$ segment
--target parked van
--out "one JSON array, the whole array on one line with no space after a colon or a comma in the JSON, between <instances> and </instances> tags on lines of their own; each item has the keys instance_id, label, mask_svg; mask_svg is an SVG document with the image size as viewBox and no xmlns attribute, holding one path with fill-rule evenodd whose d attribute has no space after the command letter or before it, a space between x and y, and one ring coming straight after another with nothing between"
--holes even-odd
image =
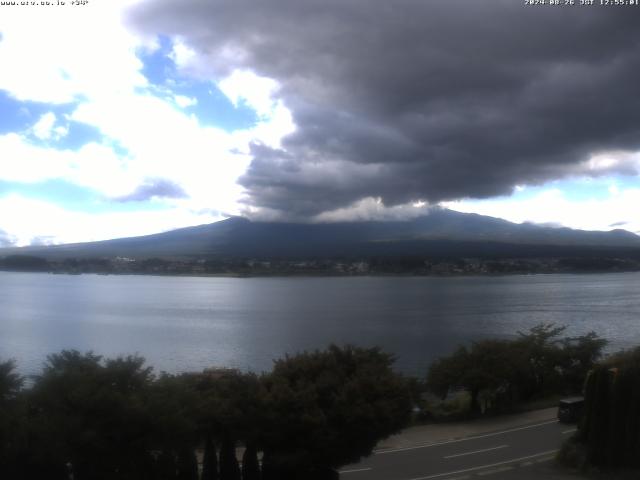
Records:
<instances>
[{"instance_id":1,"label":"parked van","mask_svg":"<svg viewBox=\"0 0 640 480\"><path fill-rule=\"evenodd\" d=\"M557 416L559 421L565 423L577 423L582 415L584 407L584 397L572 397L570 398L562 399L559 403L558 412Z\"/></svg>"}]
</instances>

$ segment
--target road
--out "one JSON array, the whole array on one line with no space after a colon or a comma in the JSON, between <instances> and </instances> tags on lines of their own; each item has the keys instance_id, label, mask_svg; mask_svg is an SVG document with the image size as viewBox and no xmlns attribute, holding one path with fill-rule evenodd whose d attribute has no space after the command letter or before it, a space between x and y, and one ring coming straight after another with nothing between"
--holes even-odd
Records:
<instances>
[{"instance_id":1,"label":"road","mask_svg":"<svg viewBox=\"0 0 640 480\"><path fill-rule=\"evenodd\" d=\"M575 426L558 423L555 419L533 424L518 426L504 430L480 434L459 439L443 441L428 444L376 451L372 456L356 464L345 467L340 471L342 480L468 480L477 479L498 480L529 478L538 465L551 462L562 442L575 431Z\"/></svg>"}]
</instances>

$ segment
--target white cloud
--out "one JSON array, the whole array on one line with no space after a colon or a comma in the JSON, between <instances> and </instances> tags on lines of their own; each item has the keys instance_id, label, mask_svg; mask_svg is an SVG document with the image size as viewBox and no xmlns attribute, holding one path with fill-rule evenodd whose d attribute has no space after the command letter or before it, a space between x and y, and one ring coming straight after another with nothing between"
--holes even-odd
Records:
<instances>
[{"instance_id":1,"label":"white cloud","mask_svg":"<svg viewBox=\"0 0 640 480\"><path fill-rule=\"evenodd\" d=\"M54 126L56 122L56 117L53 112L49 112L42 115L38 121L33 127L33 132L36 137L42 140L50 139L54 130Z\"/></svg>"},{"instance_id":2,"label":"white cloud","mask_svg":"<svg viewBox=\"0 0 640 480\"><path fill-rule=\"evenodd\" d=\"M184 190L189 198L159 200L171 208L171 214L153 214L100 216L102 224L44 203L29 203L28 199L4 199L4 205L11 204L15 210L11 221L1 217L8 233L17 235L24 244L32 238L53 236L58 241L86 241L87 231L95 228L99 239L126 236L189 225L203 216L190 213L212 210L233 214L240 213L239 201L245 191L236 182L250 164L249 144L254 141L278 148L282 138L295 129L290 111L274 97L278 87L274 81L246 71L233 72L219 84L235 105L242 103L256 110L259 120L252 128L229 133L221 129L203 126L193 114L188 114L183 109L196 104L199 99L171 93L156 97L142 73L143 64L137 55L143 51L156 51L159 47L158 39L142 37L129 31L122 22L123 9L140 0L110 0L91 3L84 8L5 8L0 19L0 62L2 69L0 88L19 100L57 104L75 102L75 109L64 118L96 127L104 135L100 141L88 143L77 149L58 149L34 143L29 139L58 140L68 134L68 129L53 112L44 113L27 132L0 135L0 179L11 182L34 183L52 179L61 179L93 190L108 198L124 197L150 178L170 180ZM171 56L182 73L217 83L206 64L208 60L175 38Z\"/></svg>"},{"instance_id":3,"label":"white cloud","mask_svg":"<svg viewBox=\"0 0 640 480\"><path fill-rule=\"evenodd\" d=\"M94 96L103 93L130 89L134 86L144 86L147 80L139 73L141 62L136 56L136 49L144 45L144 40L136 37L126 30L121 21L122 9L138 0L111 0L91 2L86 6L74 8L69 6L62 7L4 8L0 20L0 31L2 38L0 45L0 63L2 67L0 78L0 89L6 90L17 99L51 103L68 103L80 97Z\"/></svg>"},{"instance_id":4,"label":"white cloud","mask_svg":"<svg viewBox=\"0 0 640 480\"><path fill-rule=\"evenodd\" d=\"M637 175L640 171L640 153L636 152L622 151L607 151L598 153L593 155L579 166L578 172L588 176L595 177L616 174Z\"/></svg>"},{"instance_id":5,"label":"white cloud","mask_svg":"<svg viewBox=\"0 0 640 480\"><path fill-rule=\"evenodd\" d=\"M0 136L0 157L2 161L2 167L0 171L0 179L11 182L34 183L53 178L58 178L68 172L68 165L73 162L70 157L70 152L52 150L34 146L28 143L24 137L14 133Z\"/></svg>"},{"instance_id":6,"label":"white cloud","mask_svg":"<svg viewBox=\"0 0 640 480\"><path fill-rule=\"evenodd\" d=\"M55 150L32 145L22 136L13 133L0 138L0 150L4 166L0 178L12 181L36 182L52 178L61 178L93 188L109 196L121 196L131 191L146 178L167 178L183 187L190 196L190 205L200 204L199 208L214 208L235 213L242 190L236 183L237 178L244 173L251 158L247 156L249 142L256 141L277 146L281 138L293 129L290 113L280 104L271 100L274 83L247 72L239 73L226 81L226 87L237 103L241 98L261 113L261 120L254 128L229 134L223 130L201 126L195 117L187 115L178 108L196 104L197 99L175 94L170 102L135 88L147 84L140 72L141 64L134 53L141 45L153 50L158 42L133 38L121 25L118 17L127 1L114 3L111 9L85 10L82 24L95 24L91 27L64 23L53 32L50 20L39 34L53 37L44 50L26 51L32 61L26 63L20 56L27 36L35 33L29 28L20 28L4 19L0 24L3 40L0 44L0 58L13 76L2 75L0 86L18 98L56 103L69 101L81 94L82 100L69 119L96 126L105 136L103 144L87 144L77 152ZM49 111L31 128L34 135L43 140L66 135L65 126L55 126L56 115ZM172 57L182 68L190 62L205 61L179 41L174 44ZM128 150L128 156L118 156L109 144L116 144ZM25 78L39 78L37 83L23 82ZM81 37L81 45L70 46ZM109 51L104 51L103 44L109 44Z\"/></svg>"},{"instance_id":7,"label":"white cloud","mask_svg":"<svg viewBox=\"0 0 640 480\"><path fill-rule=\"evenodd\" d=\"M277 102L273 109L269 118L258 123L251 129L246 131L238 131L238 139L243 138L243 143L248 145L249 142L254 141L262 143L273 148L280 148L282 144L282 139L297 130L291 113L281 102Z\"/></svg>"},{"instance_id":8,"label":"white cloud","mask_svg":"<svg viewBox=\"0 0 640 480\"><path fill-rule=\"evenodd\" d=\"M617 185L614 183L615 184L611 184L608 188L608 190L611 196L615 196L619 194L620 192L620 191Z\"/></svg>"},{"instance_id":9,"label":"white cloud","mask_svg":"<svg viewBox=\"0 0 640 480\"><path fill-rule=\"evenodd\" d=\"M144 235L174 229L176 225L189 226L213 222L222 218L210 213L199 213L179 208L157 211L141 211L92 214L67 210L43 201L30 199L14 194L0 197L0 229L10 233L18 246L28 245L45 237L49 243L65 243L101 240L117 237Z\"/></svg>"},{"instance_id":10,"label":"white cloud","mask_svg":"<svg viewBox=\"0 0 640 480\"><path fill-rule=\"evenodd\" d=\"M257 112L260 121L251 129L234 132L239 145L244 145L248 146L250 142L258 142L274 148L280 148L282 139L295 131L296 127L291 113L281 100L277 99L276 95L280 87L275 80L257 75L253 72L248 70L235 70L217 84L220 89L236 107L244 103ZM197 59L201 62L206 62L206 59Z\"/></svg>"},{"instance_id":11,"label":"white cloud","mask_svg":"<svg viewBox=\"0 0 640 480\"><path fill-rule=\"evenodd\" d=\"M0 157L2 161L2 169L0 169L0 179L11 182L28 183L36 183L53 179L63 179L82 186L93 189L107 196L116 196L125 194L138 184L139 179L130 175L123 161L108 147L94 143L88 143L77 151L67 150L60 150L31 144L25 137L14 133L0 136Z\"/></svg>"},{"instance_id":12,"label":"white cloud","mask_svg":"<svg viewBox=\"0 0 640 480\"><path fill-rule=\"evenodd\" d=\"M244 173L251 158L244 154L232 153L239 146L246 150L246 145L239 145L240 138L218 129L201 126L195 118L186 115L166 101L149 95L123 95L104 102L96 100L80 105L71 118L95 126L105 134L105 144L89 142L77 150L60 150L30 143L25 136L13 133L0 136L0 157L4 166L0 171L0 179L11 182L34 183L52 179L62 179L94 190L110 198L125 196L133 191L148 178L165 178L181 186L190 198L166 200L173 206L188 209L212 208L232 214L238 213L238 201L244 191L235 181ZM127 155L121 156L109 145L110 140L127 149ZM120 115L124 108L128 115ZM45 130L42 124L38 122L39 128ZM49 133L52 125L47 124Z\"/></svg>"},{"instance_id":13,"label":"white cloud","mask_svg":"<svg viewBox=\"0 0 640 480\"><path fill-rule=\"evenodd\" d=\"M565 193L558 189L548 189L530 198L521 199L509 198L499 198L479 201L465 200L443 203L443 206L457 211L482 214L506 219L515 223L530 222L545 224L558 224L572 228L588 230L611 230L614 223L625 222L624 228L635 233L640 232L640 211L637 207L640 203L640 188L624 188L616 187L607 198L595 198L584 200L569 199Z\"/></svg>"},{"instance_id":14,"label":"white cloud","mask_svg":"<svg viewBox=\"0 0 640 480\"><path fill-rule=\"evenodd\" d=\"M114 140L128 151L128 158L124 159L129 175L139 181L147 177L168 179L182 187L189 196L188 200L172 200L176 204L198 208L214 208L231 213L238 212L237 202L244 190L235 182L245 171L250 160L248 156L231 152L246 146L238 144L238 137L216 128L202 126L194 116L189 116L167 101L147 94L113 96L106 101L97 100L80 105L72 115L72 119L95 126L107 137ZM126 109L127 115L121 115Z\"/></svg>"},{"instance_id":15,"label":"white cloud","mask_svg":"<svg viewBox=\"0 0 640 480\"><path fill-rule=\"evenodd\" d=\"M385 206L380 198L369 197L356 202L348 207L336 209L336 210L325 212L315 216L312 221L317 223L330 222L361 221L393 221L408 220L428 214L429 206L426 202L417 202L389 207Z\"/></svg>"},{"instance_id":16,"label":"white cloud","mask_svg":"<svg viewBox=\"0 0 640 480\"><path fill-rule=\"evenodd\" d=\"M41 116L31 129L34 136L41 140L58 140L64 137L68 134L68 127L61 125L56 126L57 118L54 112L47 112Z\"/></svg>"},{"instance_id":17,"label":"white cloud","mask_svg":"<svg viewBox=\"0 0 640 480\"><path fill-rule=\"evenodd\" d=\"M260 116L269 115L276 106L276 102L274 96L280 87L275 80L266 77L262 77L249 70L234 70L230 75L221 80L218 84L220 89L231 101L236 107L239 106L241 101L252 107Z\"/></svg>"},{"instance_id":18,"label":"white cloud","mask_svg":"<svg viewBox=\"0 0 640 480\"><path fill-rule=\"evenodd\" d=\"M379 221L404 221L427 215L431 206L427 202L419 201L393 206L386 206L380 197L368 197L357 201L346 207L320 213L310 218L306 217L297 219L294 221L313 223L354 222ZM290 212L284 212L279 210L263 207L247 206L243 212L245 216L258 221L291 221Z\"/></svg>"},{"instance_id":19,"label":"white cloud","mask_svg":"<svg viewBox=\"0 0 640 480\"><path fill-rule=\"evenodd\" d=\"M183 70L187 70L195 63L197 55L195 51L178 38L173 40L172 51L170 52L169 57L175 64L179 69Z\"/></svg>"},{"instance_id":20,"label":"white cloud","mask_svg":"<svg viewBox=\"0 0 640 480\"><path fill-rule=\"evenodd\" d=\"M198 102L196 98L184 96L182 95L174 95L174 101L179 107L184 108L197 105Z\"/></svg>"},{"instance_id":21,"label":"white cloud","mask_svg":"<svg viewBox=\"0 0 640 480\"><path fill-rule=\"evenodd\" d=\"M53 130L54 134L54 138L59 139L64 137L68 135L69 131L68 127L60 125L61 126L56 126Z\"/></svg>"}]
</instances>

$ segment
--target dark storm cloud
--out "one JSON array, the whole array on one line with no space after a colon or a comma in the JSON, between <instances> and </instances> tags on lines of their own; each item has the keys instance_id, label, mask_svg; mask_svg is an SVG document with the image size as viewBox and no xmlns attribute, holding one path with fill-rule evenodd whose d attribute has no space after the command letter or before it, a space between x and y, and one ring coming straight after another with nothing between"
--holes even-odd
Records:
<instances>
[{"instance_id":1,"label":"dark storm cloud","mask_svg":"<svg viewBox=\"0 0 640 480\"><path fill-rule=\"evenodd\" d=\"M165 179L152 179L140 185L132 192L124 196L115 198L116 201L120 202L143 201L149 200L153 198L186 198L188 196L184 189L175 183Z\"/></svg>"},{"instance_id":2,"label":"dark storm cloud","mask_svg":"<svg viewBox=\"0 0 640 480\"><path fill-rule=\"evenodd\" d=\"M534 184L574 174L598 175L611 170L591 170L584 162L596 152L631 150L640 147L640 96L637 89L640 72L640 8L525 6L523 1L431 0L324 0L310 3L297 0L248 1L236 0L149 0L131 12L130 21L143 31L179 36L205 59L198 73L218 79L236 68L247 68L281 83L279 95L293 115L298 130L284 139L282 150L254 145L252 165L241 181L248 191L250 203L302 216L344 206L367 196L381 197L387 205L419 200L434 202L465 197L483 198L510 193L515 184ZM607 167L621 173L637 173L632 167L621 164Z\"/></svg>"},{"instance_id":3,"label":"dark storm cloud","mask_svg":"<svg viewBox=\"0 0 640 480\"><path fill-rule=\"evenodd\" d=\"M629 222L625 221L617 221L619 222L615 222L609 225L609 227L622 227L629 224Z\"/></svg>"}]
</instances>

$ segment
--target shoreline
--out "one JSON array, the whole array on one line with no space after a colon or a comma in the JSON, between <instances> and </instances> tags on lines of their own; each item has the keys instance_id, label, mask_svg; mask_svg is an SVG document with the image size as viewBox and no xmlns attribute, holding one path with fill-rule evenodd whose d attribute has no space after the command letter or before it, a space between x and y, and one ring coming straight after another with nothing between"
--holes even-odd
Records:
<instances>
[{"instance_id":1,"label":"shoreline","mask_svg":"<svg viewBox=\"0 0 640 480\"><path fill-rule=\"evenodd\" d=\"M29 270L18 270L0 269L0 272L9 273L24 273L73 276L84 275L109 276L134 276L208 278L488 278L495 278L552 275L587 275L610 274L626 274L639 273L640 269L630 270L587 270L547 271L534 272L472 273L467 272L455 273L390 273L386 272L348 273L325 272L317 273L302 272L278 273L255 273L251 274L243 273L173 273L151 272L111 272L107 273L101 272L73 272Z\"/></svg>"}]
</instances>

